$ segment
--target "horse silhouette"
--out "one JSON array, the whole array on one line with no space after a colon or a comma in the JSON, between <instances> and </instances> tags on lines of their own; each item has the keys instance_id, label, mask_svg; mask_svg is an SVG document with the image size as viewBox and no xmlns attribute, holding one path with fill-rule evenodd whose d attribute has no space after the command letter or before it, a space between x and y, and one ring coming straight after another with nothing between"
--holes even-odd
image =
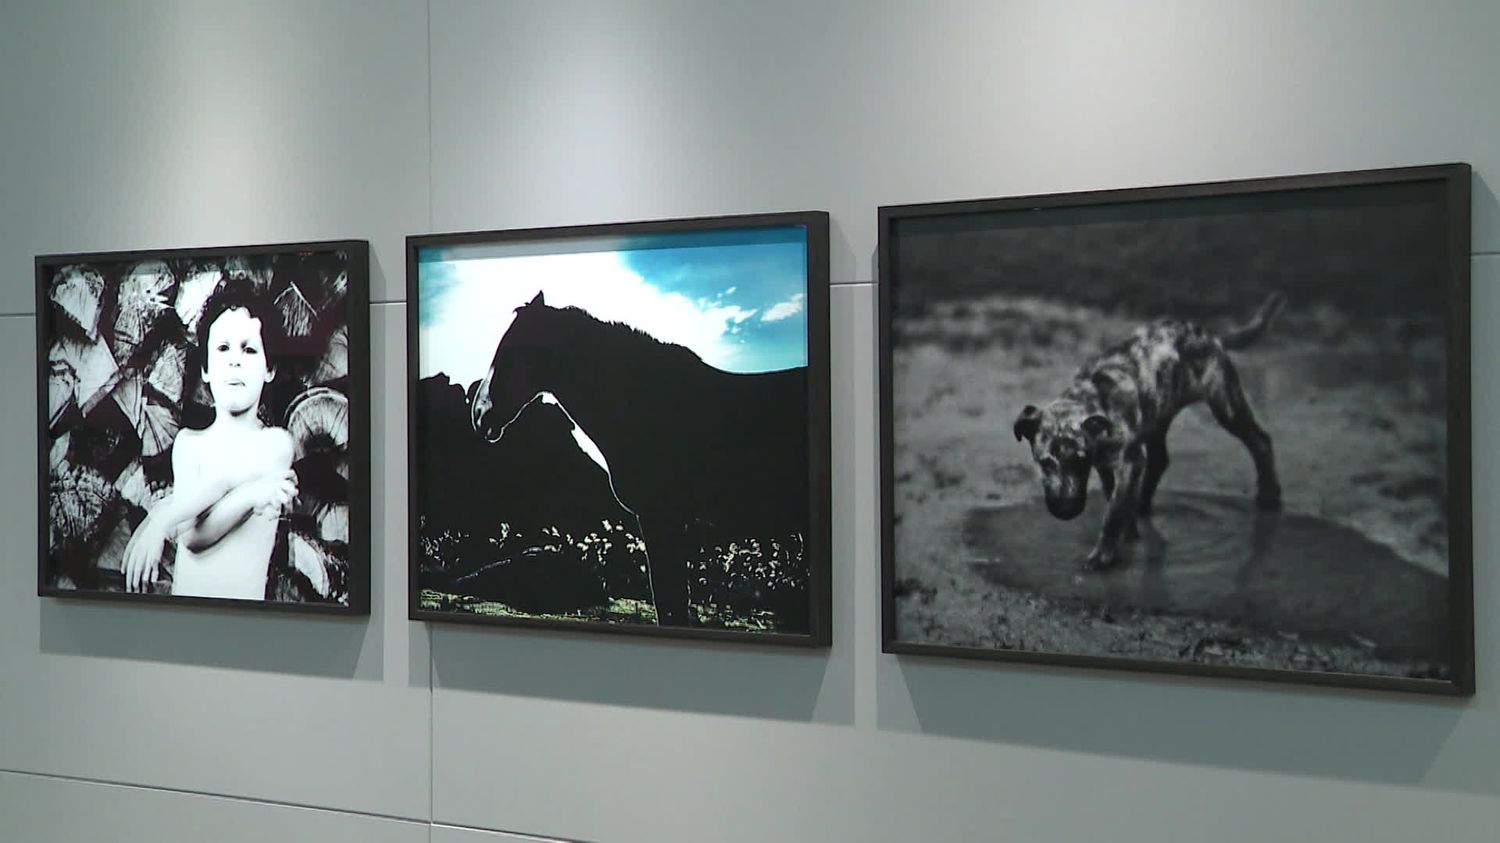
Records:
<instances>
[{"instance_id":1,"label":"horse silhouette","mask_svg":"<svg viewBox=\"0 0 1500 843\"><path fill-rule=\"evenodd\" d=\"M489 442L498 443L529 403L544 393L564 409L575 428L575 440L607 471L615 498L637 519L646 554L659 625L690 626L688 566L704 547L754 537L806 534L809 501L807 369L802 367L757 374L733 374L710 366L688 348L663 342L628 325L603 321L576 307L548 307L541 292L520 308L500 341L489 371L469 394L473 429Z\"/></svg>"},{"instance_id":2,"label":"horse silhouette","mask_svg":"<svg viewBox=\"0 0 1500 843\"><path fill-rule=\"evenodd\" d=\"M604 470L576 440L576 429L566 412L544 392L533 399L510 425L506 447L491 446L472 431L468 397L442 373L419 382L416 402L423 439L432 443L417 468L422 497L420 535L429 542L417 577L420 588L504 603L523 612L544 613L578 610L604 605L608 597L649 601L650 593L642 554L632 554L621 541L590 553L564 537L617 536L610 525L624 527L629 515L615 501Z\"/></svg>"}]
</instances>

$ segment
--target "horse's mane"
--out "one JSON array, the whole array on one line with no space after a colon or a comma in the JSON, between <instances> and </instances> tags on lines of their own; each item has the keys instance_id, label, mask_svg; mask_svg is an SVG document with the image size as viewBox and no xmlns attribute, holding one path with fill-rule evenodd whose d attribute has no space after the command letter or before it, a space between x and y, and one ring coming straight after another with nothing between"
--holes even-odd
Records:
<instances>
[{"instance_id":1,"label":"horse's mane","mask_svg":"<svg viewBox=\"0 0 1500 843\"><path fill-rule=\"evenodd\" d=\"M608 352L613 350L628 351L637 354L645 354L682 365L689 362L700 365L706 365L698 354L685 346L660 340L647 332L623 322L603 320L576 306L548 307L571 327L576 326L582 331L592 331L596 335L590 338Z\"/></svg>"}]
</instances>

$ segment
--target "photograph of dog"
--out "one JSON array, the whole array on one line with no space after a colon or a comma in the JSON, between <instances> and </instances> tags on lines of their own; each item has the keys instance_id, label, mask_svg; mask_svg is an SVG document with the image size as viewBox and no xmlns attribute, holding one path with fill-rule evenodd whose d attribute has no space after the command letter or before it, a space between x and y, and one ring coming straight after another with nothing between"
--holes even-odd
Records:
<instances>
[{"instance_id":1,"label":"photograph of dog","mask_svg":"<svg viewBox=\"0 0 1500 843\"><path fill-rule=\"evenodd\" d=\"M889 392L887 641L970 651L1042 653L1155 663L1449 681L1465 670L1452 642L1467 608L1454 605L1449 513L1467 513L1467 491L1449 488L1449 413L1467 418L1467 394L1452 394L1449 381L1453 284L1450 197L1442 179L1131 201L1128 192L1041 208L1003 202L887 209L881 235Z\"/></svg>"},{"instance_id":2,"label":"photograph of dog","mask_svg":"<svg viewBox=\"0 0 1500 843\"><path fill-rule=\"evenodd\" d=\"M1090 474L1097 471L1108 502L1100 539L1085 561L1088 569L1106 568L1114 563L1122 536L1138 536L1136 518L1150 515L1153 495L1169 463L1166 434L1178 412L1195 402L1206 402L1218 424L1246 445L1256 469L1256 506L1265 511L1280 510L1280 491L1270 437L1256 421L1227 350L1246 347L1263 333L1285 298L1272 293L1248 324L1217 337L1192 322L1160 321L1137 329L1129 340L1084 364L1062 396L1042 409L1028 404L1016 419L1013 430L1017 441L1027 440L1041 472L1047 509L1063 521L1083 513Z\"/></svg>"}]
</instances>

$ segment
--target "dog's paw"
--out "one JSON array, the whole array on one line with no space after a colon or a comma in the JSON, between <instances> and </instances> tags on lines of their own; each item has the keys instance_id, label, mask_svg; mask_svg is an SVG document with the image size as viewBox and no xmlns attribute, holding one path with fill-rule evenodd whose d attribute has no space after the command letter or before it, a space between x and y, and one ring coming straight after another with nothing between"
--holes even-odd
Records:
<instances>
[{"instance_id":1,"label":"dog's paw","mask_svg":"<svg viewBox=\"0 0 1500 843\"><path fill-rule=\"evenodd\" d=\"M1083 567L1085 571L1099 571L1107 569L1111 567L1115 564L1117 558L1117 554L1110 552L1106 552L1101 549L1097 548L1089 553L1084 563Z\"/></svg>"}]
</instances>

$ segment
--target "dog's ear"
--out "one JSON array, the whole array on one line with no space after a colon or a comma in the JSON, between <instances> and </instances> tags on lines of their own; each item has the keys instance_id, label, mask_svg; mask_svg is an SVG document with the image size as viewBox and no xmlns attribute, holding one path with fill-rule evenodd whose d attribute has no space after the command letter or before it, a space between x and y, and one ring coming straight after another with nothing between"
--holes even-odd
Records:
<instances>
[{"instance_id":1,"label":"dog's ear","mask_svg":"<svg viewBox=\"0 0 1500 843\"><path fill-rule=\"evenodd\" d=\"M528 304L528 306L539 305L545 305L544 294L540 289L535 296Z\"/></svg>"},{"instance_id":2,"label":"dog's ear","mask_svg":"<svg viewBox=\"0 0 1500 843\"><path fill-rule=\"evenodd\" d=\"M1024 439L1032 442L1040 426L1041 414L1037 407L1028 404L1018 416L1014 423L1013 430L1015 437L1018 442Z\"/></svg>"},{"instance_id":3,"label":"dog's ear","mask_svg":"<svg viewBox=\"0 0 1500 843\"><path fill-rule=\"evenodd\" d=\"M1102 415L1095 414L1086 418L1081 425L1084 431L1089 437L1091 441L1096 442L1107 437L1113 432L1114 426L1108 418Z\"/></svg>"}]
</instances>

